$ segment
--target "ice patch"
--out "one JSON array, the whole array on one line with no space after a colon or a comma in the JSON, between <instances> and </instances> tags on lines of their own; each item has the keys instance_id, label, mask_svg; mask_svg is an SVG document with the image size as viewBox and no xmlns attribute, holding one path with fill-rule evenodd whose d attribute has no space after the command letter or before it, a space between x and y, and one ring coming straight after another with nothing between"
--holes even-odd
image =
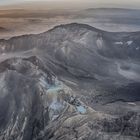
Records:
<instances>
[{"instance_id":1,"label":"ice patch","mask_svg":"<svg viewBox=\"0 0 140 140\"><path fill-rule=\"evenodd\" d=\"M63 89L63 87L61 86L54 85L50 87L47 91L47 92L51 92L54 93Z\"/></svg>"},{"instance_id":2,"label":"ice patch","mask_svg":"<svg viewBox=\"0 0 140 140\"><path fill-rule=\"evenodd\" d=\"M78 112L82 114L85 114L86 112L86 108L80 105L81 106L78 106L76 107Z\"/></svg>"}]
</instances>

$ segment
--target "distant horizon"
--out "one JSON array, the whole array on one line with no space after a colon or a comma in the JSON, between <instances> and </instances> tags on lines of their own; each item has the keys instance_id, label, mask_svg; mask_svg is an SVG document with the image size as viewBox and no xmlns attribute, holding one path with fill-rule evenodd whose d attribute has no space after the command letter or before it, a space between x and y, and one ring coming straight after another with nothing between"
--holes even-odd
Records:
<instances>
[{"instance_id":1,"label":"distant horizon","mask_svg":"<svg viewBox=\"0 0 140 140\"><path fill-rule=\"evenodd\" d=\"M30 0L25 0L21 2L22 1L16 0L11 1L13 2L6 0L0 0L0 8L3 9L9 8L14 9L24 9L28 8L35 9L47 9L45 8L54 9L77 9L75 8L80 9L99 8L113 8L130 9L140 9L140 1L136 0L131 1L133 2L127 2L126 4L126 0L122 2L117 2L116 0L113 2L109 0L103 2L100 0L96 1L86 0L88 1L73 0L69 0L65 1L61 0L51 0L53 1L47 0L42 1L34 0L36 1Z\"/></svg>"},{"instance_id":2,"label":"distant horizon","mask_svg":"<svg viewBox=\"0 0 140 140\"><path fill-rule=\"evenodd\" d=\"M95 9L115 9L118 10L116 9L120 10L118 9L122 10L120 9L125 10L140 10L140 8L134 8L120 7L85 7L87 8L83 8L82 10L86 10ZM18 7L9 7L5 6L7 7L4 6L4 7L0 5L0 9L1 7L2 9L1 8L0 11L3 10L29 10L28 8L26 9L25 7L25 9L21 7L17 8ZM51 9L54 10L66 10L68 9L63 9L59 8L61 9L57 8L59 9L55 8L57 9ZM36 9L39 10L44 10L42 11L47 10L51 10L49 9ZM35 10L35 8L33 9L34 10ZM10 4L10 6L11 6L11 5ZM78 10L79 10L79 9L78 8ZM32 10L32 9L31 9L31 10Z\"/></svg>"}]
</instances>

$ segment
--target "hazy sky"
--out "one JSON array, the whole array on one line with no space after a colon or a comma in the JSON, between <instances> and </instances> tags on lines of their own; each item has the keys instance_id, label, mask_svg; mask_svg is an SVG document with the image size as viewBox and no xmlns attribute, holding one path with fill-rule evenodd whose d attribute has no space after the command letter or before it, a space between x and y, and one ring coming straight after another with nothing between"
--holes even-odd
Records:
<instances>
[{"instance_id":1,"label":"hazy sky","mask_svg":"<svg viewBox=\"0 0 140 140\"><path fill-rule=\"evenodd\" d=\"M140 8L140 0L0 0L0 5L8 5L21 3L28 2L34 2L32 1L38 2L42 1L49 2L54 2L58 3L64 1L65 5L67 3L75 3L75 5L79 5L86 4L92 7L93 4L96 8L96 5L100 7L105 7L103 6L107 7L107 6L109 7L114 5L116 7L121 7L136 8ZM68 4L67 6L69 6Z\"/></svg>"}]
</instances>

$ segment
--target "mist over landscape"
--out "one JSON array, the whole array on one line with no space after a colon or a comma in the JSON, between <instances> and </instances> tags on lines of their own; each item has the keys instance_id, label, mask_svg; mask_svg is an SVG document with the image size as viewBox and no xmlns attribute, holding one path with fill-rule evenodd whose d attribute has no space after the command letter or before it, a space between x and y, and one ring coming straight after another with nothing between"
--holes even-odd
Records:
<instances>
[{"instance_id":1,"label":"mist over landscape","mask_svg":"<svg viewBox=\"0 0 140 140\"><path fill-rule=\"evenodd\" d=\"M127 31L125 32L134 31L139 31L140 29L140 22L139 13L140 11L136 9L119 9L113 8L115 9L108 8L110 9L104 8L88 8L90 9L74 10L69 10L71 9L65 10L57 9L51 10L53 9L45 10L39 10L21 9L1 10L0 15L0 25L2 29L0 31L1 31L0 38L8 38L14 36L25 34L34 34L43 32L48 30L52 28L57 25L75 22L87 24L92 26L106 31L116 32Z\"/></svg>"},{"instance_id":2,"label":"mist over landscape","mask_svg":"<svg viewBox=\"0 0 140 140\"><path fill-rule=\"evenodd\" d=\"M113 1L109 0L104 1L102 0L74 0L46 0L42 1L36 0L26 0L22 1L18 0L0 0L0 140L140 140L140 16L139 0L124 1L118 0Z\"/></svg>"}]
</instances>

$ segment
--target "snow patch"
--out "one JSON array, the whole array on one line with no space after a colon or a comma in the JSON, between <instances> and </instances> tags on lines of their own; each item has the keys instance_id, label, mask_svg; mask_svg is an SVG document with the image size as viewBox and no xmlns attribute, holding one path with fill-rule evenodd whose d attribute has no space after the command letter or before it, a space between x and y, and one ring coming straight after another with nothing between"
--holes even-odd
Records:
<instances>
[{"instance_id":1,"label":"snow patch","mask_svg":"<svg viewBox=\"0 0 140 140\"><path fill-rule=\"evenodd\" d=\"M123 45L123 42L116 42L113 44L119 45Z\"/></svg>"},{"instance_id":2,"label":"snow patch","mask_svg":"<svg viewBox=\"0 0 140 140\"><path fill-rule=\"evenodd\" d=\"M132 102L128 102L128 105L136 106L136 103Z\"/></svg>"},{"instance_id":3,"label":"snow patch","mask_svg":"<svg viewBox=\"0 0 140 140\"><path fill-rule=\"evenodd\" d=\"M131 45L133 42L134 41L127 41L127 45Z\"/></svg>"},{"instance_id":4,"label":"snow patch","mask_svg":"<svg viewBox=\"0 0 140 140\"><path fill-rule=\"evenodd\" d=\"M97 39L96 43L98 48L101 49L102 49L103 45L103 39L101 37Z\"/></svg>"}]
</instances>

